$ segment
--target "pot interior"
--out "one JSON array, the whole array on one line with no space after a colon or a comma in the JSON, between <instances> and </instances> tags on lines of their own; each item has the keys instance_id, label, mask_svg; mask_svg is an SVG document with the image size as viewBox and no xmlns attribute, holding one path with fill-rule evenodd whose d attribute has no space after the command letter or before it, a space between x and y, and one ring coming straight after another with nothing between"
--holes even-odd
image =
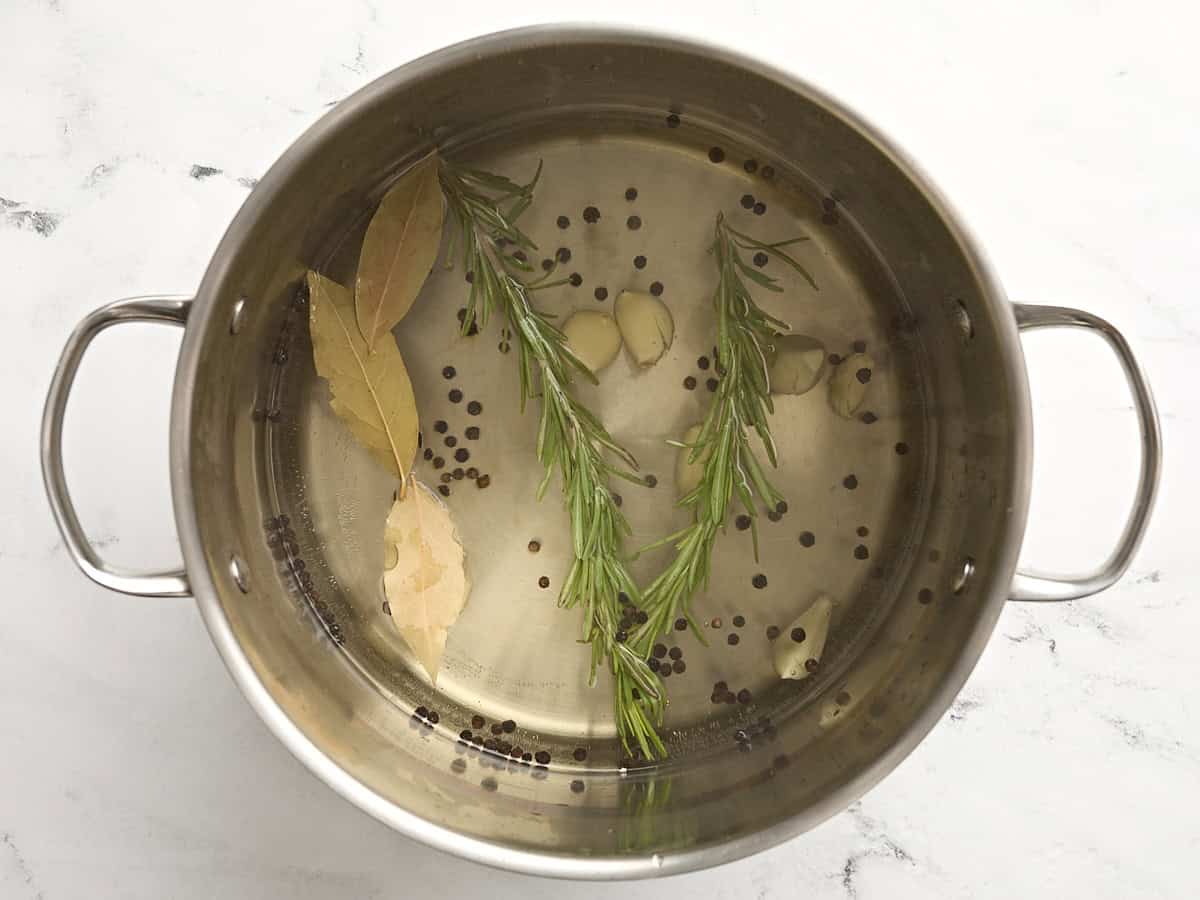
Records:
<instances>
[{"instance_id":1,"label":"pot interior","mask_svg":"<svg viewBox=\"0 0 1200 900\"><path fill-rule=\"evenodd\" d=\"M217 253L187 333L198 363L186 411L190 486L218 612L273 701L319 751L354 780L349 796L404 830L447 844L428 824L491 844L459 847L494 862L497 846L559 856L619 857L670 869L725 859L820 821L878 778L935 722L981 649L1001 602L1023 522L1023 449L1008 309L985 289L970 257L933 205L888 155L814 96L711 54L631 36L573 38L536 32L445 52L388 76L342 104L291 149L256 189ZM829 376L804 396L778 396L772 423L781 463L770 475L787 499L786 513L758 516L758 550L732 519L714 554L711 583L691 605L702 631L663 634L665 676L667 761L653 765L628 757L616 739L607 674L588 688L589 646L579 642L580 613L554 603L572 549L557 480L537 503L536 409L520 412L516 356L502 321L463 337L457 316L469 289L459 263L436 266L415 307L394 332L415 388L425 449L416 475L444 488L468 555L471 599L451 634L436 688L410 654L382 604L383 525L395 485L330 412L327 385L314 374L302 277L309 267L351 287L366 223L389 183L434 145L444 156L525 181L541 161L544 172L522 226L567 283L535 294L536 305L563 318L580 309L609 311L622 289L659 293L675 318L676 340L657 366L639 370L624 352L594 386L576 388L657 485L614 484L633 529L629 551L687 525L688 513L674 506L675 440L704 415L715 370L711 243L716 213L764 242L806 236L795 252L818 286L770 261L785 292L754 291L763 308L826 345L830 371L858 350L872 357L866 402L848 419L831 410ZM814 673L802 681L780 679L771 660L796 618L822 594L834 603L830 637ZM671 557L667 548L639 556L633 570L644 585ZM229 572L234 557L246 576L244 593ZM237 301L244 307L236 335L228 327Z\"/></svg>"}]
</instances>

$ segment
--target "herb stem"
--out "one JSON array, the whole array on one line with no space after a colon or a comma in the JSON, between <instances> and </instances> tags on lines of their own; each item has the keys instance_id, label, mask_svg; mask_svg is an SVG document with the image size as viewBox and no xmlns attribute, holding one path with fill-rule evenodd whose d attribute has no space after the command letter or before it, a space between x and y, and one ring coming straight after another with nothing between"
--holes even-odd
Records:
<instances>
[{"instance_id":1,"label":"herb stem","mask_svg":"<svg viewBox=\"0 0 1200 900\"><path fill-rule=\"evenodd\" d=\"M573 558L558 598L559 607L583 609L582 639L591 645L591 685L600 667L607 664L614 679L614 716L625 751L654 759L665 755L665 748L655 728L661 724L665 700L660 683L647 664L648 652L636 652L624 640L634 627L629 613L640 605L641 594L622 557L621 545L630 528L606 483L610 474L637 480L635 459L613 439L594 414L573 397L568 388L577 376L595 382L595 377L571 351L562 332L530 304L529 291L554 284L544 279L527 285L521 277L533 271L529 264L503 251L510 245L534 251L535 245L516 225L517 218L529 206L541 167L530 182L522 186L500 176L443 163L440 179L450 213L458 225L463 264L473 277L462 329L467 332L477 320L482 328L493 314L503 315L514 335L521 381L521 409L530 399L540 398L541 406L536 453L546 472L537 492L540 500L557 470L572 529ZM616 466L604 457L609 450L622 464ZM509 210L501 211L500 202L512 200Z\"/></svg>"},{"instance_id":2,"label":"herb stem","mask_svg":"<svg viewBox=\"0 0 1200 900\"><path fill-rule=\"evenodd\" d=\"M758 555L756 500L772 509L784 499L767 477L749 442L748 431L754 430L772 467L778 460L768 421L773 409L767 373L766 349L777 334L790 330L788 325L764 312L752 299L743 277L772 292L782 291L776 280L743 262L739 250L754 249L782 259L815 288L811 274L783 249L804 238L765 244L729 226L718 214L712 251L718 268L718 283L712 300L717 323L717 358L718 388L691 449L689 461L704 460L700 483L678 502L693 513L691 525L651 547L672 543L676 554L644 592L643 608L648 617L631 638L634 649L648 654L655 639L682 617L703 642L703 634L691 613L692 596L707 585L711 569L712 549L735 497L750 516L755 559Z\"/></svg>"}]
</instances>

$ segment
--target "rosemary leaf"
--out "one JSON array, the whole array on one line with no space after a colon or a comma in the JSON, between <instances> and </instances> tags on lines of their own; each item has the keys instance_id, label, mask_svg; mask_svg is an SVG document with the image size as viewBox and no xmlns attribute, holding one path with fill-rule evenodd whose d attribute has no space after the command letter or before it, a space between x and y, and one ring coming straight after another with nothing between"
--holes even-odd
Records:
<instances>
[{"instance_id":1,"label":"rosemary leaf","mask_svg":"<svg viewBox=\"0 0 1200 900\"><path fill-rule=\"evenodd\" d=\"M694 520L687 528L641 551L673 543L676 555L644 592L642 608L648 619L629 640L635 649L647 653L656 638L682 614L701 640L703 636L691 614L691 597L709 582L714 541L722 530L731 503L736 499L750 516L755 558L758 554L756 501L773 509L783 498L767 477L750 446L748 428L756 433L772 466L777 464L776 449L770 431L769 416L773 413L764 349L778 332L789 330L786 324L762 311L753 300L743 278L771 292L781 290L775 279L743 263L738 248L760 250L789 264L817 288L809 273L782 249L803 238L767 244L733 229L718 214L712 250L719 274L713 298L717 335L718 388L688 457L694 462L710 447L698 486L679 501L680 506L693 510Z\"/></svg>"},{"instance_id":2,"label":"rosemary leaf","mask_svg":"<svg viewBox=\"0 0 1200 900\"><path fill-rule=\"evenodd\" d=\"M564 499L571 521L574 557L558 598L559 606L582 610L582 638L592 646L589 684L595 684L598 669L607 663L614 680L614 716L625 751L657 759L666 753L656 729L662 722L664 700L658 679L647 666L647 653L618 640L624 595L635 604L643 600L622 558L621 537L630 530L606 483L610 474L641 482L633 472L619 469L603 457L610 451L633 470L636 460L614 440L597 418L569 393L574 378L596 379L568 348L563 333L530 303L530 288L521 277L532 268L503 251L510 244L534 250L536 246L514 223L528 207L542 166L529 183L519 184L501 176L444 162L439 175L449 214L462 231L462 266L474 276L462 329L485 324L493 312L505 318L518 352L522 411L528 400L541 399L536 455L545 470L537 495L542 497L556 469L561 477ZM543 278L534 284L549 287ZM512 200L506 211L500 204Z\"/></svg>"}]
</instances>

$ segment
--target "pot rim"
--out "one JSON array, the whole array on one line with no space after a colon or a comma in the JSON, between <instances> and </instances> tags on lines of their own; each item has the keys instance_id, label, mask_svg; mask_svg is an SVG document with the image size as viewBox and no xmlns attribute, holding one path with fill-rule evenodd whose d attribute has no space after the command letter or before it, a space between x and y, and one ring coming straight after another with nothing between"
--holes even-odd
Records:
<instances>
[{"instance_id":1,"label":"pot rim","mask_svg":"<svg viewBox=\"0 0 1200 900\"><path fill-rule=\"evenodd\" d=\"M684 873L736 860L779 844L825 821L864 795L900 764L934 727L964 685L990 637L1007 596L1017 561L1028 513L1032 456L1031 405L1025 366L1015 320L1001 286L971 230L921 167L876 127L828 93L800 77L722 46L664 31L583 23L557 23L500 31L457 43L410 61L360 88L306 129L271 166L235 216L216 249L195 297L179 356L173 392L170 431L172 498L184 562L203 621L235 683L269 729L309 770L348 801L405 836L472 861L507 870L559 878L611 880ZM955 239L996 322L1005 382L1010 386L1013 440L1007 475L1012 485L1008 538L995 563L973 586L981 611L959 657L921 711L874 762L816 804L761 831L733 841L650 855L601 857L525 850L464 835L402 809L358 781L308 738L272 699L235 637L221 607L197 521L192 473L191 412L201 360L202 337L233 256L273 197L285 185L297 163L359 108L434 71L451 68L466 60L512 50L600 41L701 54L759 75L818 104L866 138L921 191Z\"/></svg>"}]
</instances>

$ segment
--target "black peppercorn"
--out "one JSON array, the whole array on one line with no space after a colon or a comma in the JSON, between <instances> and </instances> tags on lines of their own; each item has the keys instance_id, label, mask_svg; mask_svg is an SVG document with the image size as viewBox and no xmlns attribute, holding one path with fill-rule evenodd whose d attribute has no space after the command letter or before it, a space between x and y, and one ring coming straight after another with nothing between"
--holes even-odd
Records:
<instances>
[{"instance_id":1,"label":"black peppercorn","mask_svg":"<svg viewBox=\"0 0 1200 900\"><path fill-rule=\"evenodd\" d=\"M660 659L664 658L667 654L667 649L664 644L659 643L654 645L652 652L654 657Z\"/></svg>"},{"instance_id":2,"label":"black peppercorn","mask_svg":"<svg viewBox=\"0 0 1200 900\"><path fill-rule=\"evenodd\" d=\"M571 274L568 280L572 287L578 287L582 285L583 280L581 275L577 272Z\"/></svg>"},{"instance_id":3,"label":"black peppercorn","mask_svg":"<svg viewBox=\"0 0 1200 900\"><path fill-rule=\"evenodd\" d=\"M635 215L631 215L627 219L626 225L629 230L638 230L641 228L642 222L639 216Z\"/></svg>"},{"instance_id":4,"label":"black peppercorn","mask_svg":"<svg viewBox=\"0 0 1200 900\"><path fill-rule=\"evenodd\" d=\"M735 633L732 633L727 636L727 643L731 646L735 646L740 643L740 639L739 635Z\"/></svg>"},{"instance_id":5,"label":"black peppercorn","mask_svg":"<svg viewBox=\"0 0 1200 900\"><path fill-rule=\"evenodd\" d=\"M556 223L559 228L565 230L570 226L570 221L568 217L564 215L557 216Z\"/></svg>"},{"instance_id":6,"label":"black peppercorn","mask_svg":"<svg viewBox=\"0 0 1200 900\"><path fill-rule=\"evenodd\" d=\"M469 451L465 448L460 448L455 451L455 459L459 462L466 462L470 457Z\"/></svg>"},{"instance_id":7,"label":"black peppercorn","mask_svg":"<svg viewBox=\"0 0 1200 900\"><path fill-rule=\"evenodd\" d=\"M766 587L768 582L765 574L760 573L753 576L752 581L753 586L758 589L762 589Z\"/></svg>"},{"instance_id":8,"label":"black peppercorn","mask_svg":"<svg viewBox=\"0 0 1200 900\"><path fill-rule=\"evenodd\" d=\"M467 408L468 414L473 415L479 415L482 411L482 404L478 401L469 401Z\"/></svg>"},{"instance_id":9,"label":"black peppercorn","mask_svg":"<svg viewBox=\"0 0 1200 900\"><path fill-rule=\"evenodd\" d=\"M681 659L683 654L681 648L676 646L671 648L668 654L671 660L677 660Z\"/></svg>"},{"instance_id":10,"label":"black peppercorn","mask_svg":"<svg viewBox=\"0 0 1200 900\"><path fill-rule=\"evenodd\" d=\"M595 206L587 206L583 212L584 221L592 225L600 220L600 212Z\"/></svg>"},{"instance_id":11,"label":"black peppercorn","mask_svg":"<svg viewBox=\"0 0 1200 900\"><path fill-rule=\"evenodd\" d=\"M725 152L719 147L714 146L709 150L708 155L709 160L714 164L718 164L724 161L725 157Z\"/></svg>"},{"instance_id":12,"label":"black peppercorn","mask_svg":"<svg viewBox=\"0 0 1200 900\"><path fill-rule=\"evenodd\" d=\"M780 627L773 625L767 627L766 632L766 636L768 640L773 640L777 639L780 633Z\"/></svg>"},{"instance_id":13,"label":"black peppercorn","mask_svg":"<svg viewBox=\"0 0 1200 900\"><path fill-rule=\"evenodd\" d=\"M548 576L542 575L538 580L538 586L544 589L550 587L550 580Z\"/></svg>"},{"instance_id":14,"label":"black peppercorn","mask_svg":"<svg viewBox=\"0 0 1200 900\"><path fill-rule=\"evenodd\" d=\"M743 208L748 210L753 208L755 201L755 199L752 194L746 193L741 198L740 203Z\"/></svg>"},{"instance_id":15,"label":"black peppercorn","mask_svg":"<svg viewBox=\"0 0 1200 900\"><path fill-rule=\"evenodd\" d=\"M815 535L811 532L805 530L799 537L800 544L805 547L812 547L815 543Z\"/></svg>"},{"instance_id":16,"label":"black peppercorn","mask_svg":"<svg viewBox=\"0 0 1200 900\"><path fill-rule=\"evenodd\" d=\"M451 403L459 403L463 398L463 394L461 390L457 389L452 389L447 396Z\"/></svg>"},{"instance_id":17,"label":"black peppercorn","mask_svg":"<svg viewBox=\"0 0 1200 900\"><path fill-rule=\"evenodd\" d=\"M688 621L684 618L677 618L674 623L674 628L678 631L682 631L686 630L688 626Z\"/></svg>"},{"instance_id":18,"label":"black peppercorn","mask_svg":"<svg viewBox=\"0 0 1200 900\"><path fill-rule=\"evenodd\" d=\"M454 378L456 374L456 369L452 366L447 366L442 369L442 374L445 379L449 380Z\"/></svg>"},{"instance_id":19,"label":"black peppercorn","mask_svg":"<svg viewBox=\"0 0 1200 900\"><path fill-rule=\"evenodd\" d=\"M480 430L478 426L469 426L465 431L466 438L470 440L477 440L480 435Z\"/></svg>"},{"instance_id":20,"label":"black peppercorn","mask_svg":"<svg viewBox=\"0 0 1200 900\"><path fill-rule=\"evenodd\" d=\"M639 269L644 269L648 261L644 255L639 255L634 257L634 266Z\"/></svg>"},{"instance_id":21,"label":"black peppercorn","mask_svg":"<svg viewBox=\"0 0 1200 900\"><path fill-rule=\"evenodd\" d=\"M602 286L596 288L594 291L594 296L597 301L602 301L606 300L608 296L608 290Z\"/></svg>"},{"instance_id":22,"label":"black peppercorn","mask_svg":"<svg viewBox=\"0 0 1200 900\"><path fill-rule=\"evenodd\" d=\"M854 474L850 474L843 479L843 485L846 489L853 490L857 488L858 484L858 480Z\"/></svg>"},{"instance_id":23,"label":"black peppercorn","mask_svg":"<svg viewBox=\"0 0 1200 900\"><path fill-rule=\"evenodd\" d=\"M735 526L737 530L745 531L751 527L752 521L750 516L745 514L739 514L735 520Z\"/></svg>"},{"instance_id":24,"label":"black peppercorn","mask_svg":"<svg viewBox=\"0 0 1200 900\"><path fill-rule=\"evenodd\" d=\"M690 375L684 378L683 385L687 390L694 390L697 384L696 378Z\"/></svg>"},{"instance_id":25,"label":"black peppercorn","mask_svg":"<svg viewBox=\"0 0 1200 900\"><path fill-rule=\"evenodd\" d=\"M664 289L662 282L656 281L651 283L650 288L650 293L655 296L661 296Z\"/></svg>"},{"instance_id":26,"label":"black peppercorn","mask_svg":"<svg viewBox=\"0 0 1200 900\"><path fill-rule=\"evenodd\" d=\"M437 420L434 424L434 430L438 433L445 433L448 429L448 424L443 420Z\"/></svg>"},{"instance_id":27,"label":"black peppercorn","mask_svg":"<svg viewBox=\"0 0 1200 900\"><path fill-rule=\"evenodd\" d=\"M455 447L457 443L457 439L454 435L449 435L444 439L444 443L446 447L451 448Z\"/></svg>"},{"instance_id":28,"label":"black peppercorn","mask_svg":"<svg viewBox=\"0 0 1200 900\"><path fill-rule=\"evenodd\" d=\"M735 615L732 619L732 623L735 627L740 628L745 625L745 620L744 616L740 615Z\"/></svg>"},{"instance_id":29,"label":"black peppercorn","mask_svg":"<svg viewBox=\"0 0 1200 900\"><path fill-rule=\"evenodd\" d=\"M755 203L753 210L754 214L760 216L765 214L767 208L765 203L760 201Z\"/></svg>"}]
</instances>

